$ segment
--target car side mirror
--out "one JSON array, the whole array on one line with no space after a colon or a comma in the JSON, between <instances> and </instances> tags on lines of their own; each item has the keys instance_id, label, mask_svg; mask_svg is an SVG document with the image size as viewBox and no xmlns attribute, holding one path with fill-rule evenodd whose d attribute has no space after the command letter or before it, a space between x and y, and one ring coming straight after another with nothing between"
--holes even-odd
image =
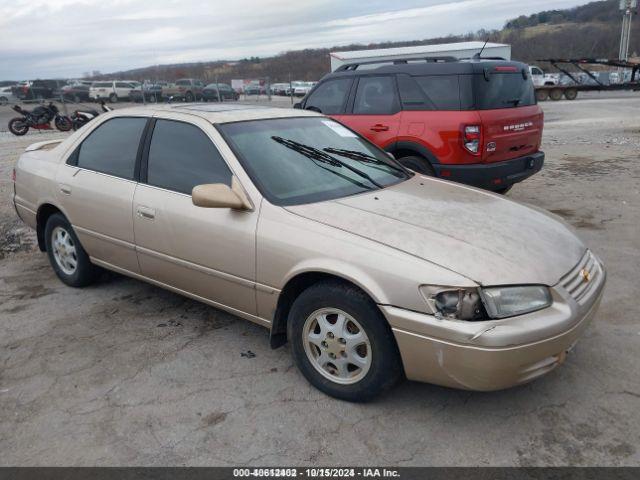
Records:
<instances>
[{"instance_id":1,"label":"car side mirror","mask_svg":"<svg viewBox=\"0 0 640 480\"><path fill-rule=\"evenodd\" d=\"M206 208L228 208L238 210L252 210L252 205L236 178L232 177L231 187L225 184L204 184L195 186L192 190L192 201L195 206Z\"/></svg>"}]
</instances>

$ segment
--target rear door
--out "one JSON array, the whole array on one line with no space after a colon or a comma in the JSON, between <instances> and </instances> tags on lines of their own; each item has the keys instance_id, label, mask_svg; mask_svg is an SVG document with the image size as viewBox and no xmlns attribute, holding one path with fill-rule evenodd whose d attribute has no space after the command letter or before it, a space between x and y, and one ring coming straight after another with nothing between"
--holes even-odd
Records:
<instances>
[{"instance_id":1,"label":"rear door","mask_svg":"<svg viewBox=\"0 0 640 480\"><path fill-rule=\"evenodd\" d=\"M347 114L336 118L380 147L384 148L396 141L401 122L401 110L395 76L389 75L361 76L357 82L355 94Z\"/></svg>"},{"instance_id":2,"label":"rear door","mask_svg":"<svg viewBox=\"0 0 640 480\"><path fill-rule=\"evenodd\" d=\"M483 162L497 162L524 156L539 151L543 127L543 111L536 103L534 86L529 75L523 76L522 72L515 67L492 67L487 75L474 75L474 85L476 104L481 120L483 149L482 158Z\"/></svg>"},{"instance_id":3,"label":"rear door","mask_svg":"<svg viewBox=\"0 0 640 480\"><path fill-rule=\"evenodd\" d=\"M129 272L139 273L138 261L135 253L132 204L137 182L137 173L141 152L141 140L147 124L147 117L118 117L103 122L84 139L64 165L57 172L58 199L85 249L92 258Z\"/></svg>"}]
</instances>

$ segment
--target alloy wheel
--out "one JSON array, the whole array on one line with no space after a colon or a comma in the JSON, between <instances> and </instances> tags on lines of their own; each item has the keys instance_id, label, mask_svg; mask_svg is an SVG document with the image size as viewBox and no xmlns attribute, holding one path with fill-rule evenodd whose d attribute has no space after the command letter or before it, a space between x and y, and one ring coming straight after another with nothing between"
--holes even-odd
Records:
<instances>
[{"instance_id":1,"label":"alloy wheel","mask_svg":"<svg viewBox=\"0 0 640 480\"><path fill-rule=\"evenodd\" d=\"M51 236L54 258L59 268L67 275L73 275L77 268L78 258L75 244L71 236L67 230L59 226L58 226L53 229Z\"/></svg>"},{"instance_id":2,"label":"alloy wheel","mask_svg":"<svg viewBox=\"0 0 640 480\"><path fill-rule=\"evenodd\" d=\"M372 363L372 354L370 341L364 329L358 321L344 311L334 308L324 308L314 312L307 318L303 327L303 336L304 350L308 359L315 369L327 379L340 384L354 384L361 380L368 372Z\"/></svg>"}]
</instances>

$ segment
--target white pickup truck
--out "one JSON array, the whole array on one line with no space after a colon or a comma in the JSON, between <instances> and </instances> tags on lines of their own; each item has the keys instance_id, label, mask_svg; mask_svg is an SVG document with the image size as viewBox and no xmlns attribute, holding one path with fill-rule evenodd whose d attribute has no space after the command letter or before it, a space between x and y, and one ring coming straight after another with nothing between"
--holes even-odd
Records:
<instances>
[{"instance_id":1,"label":"white pickup truck","mask_svg":"<svg viewBox=\"0 0 640 480\"><path fill-rule=\"evenodd\" d=\"M559 85L559 80L558 75L550 74L545 74L542 69L536 66L529 66L529 69L533 83L535 87L543 86L548 85L546 86Z\"/></svg>"}]
</instances>

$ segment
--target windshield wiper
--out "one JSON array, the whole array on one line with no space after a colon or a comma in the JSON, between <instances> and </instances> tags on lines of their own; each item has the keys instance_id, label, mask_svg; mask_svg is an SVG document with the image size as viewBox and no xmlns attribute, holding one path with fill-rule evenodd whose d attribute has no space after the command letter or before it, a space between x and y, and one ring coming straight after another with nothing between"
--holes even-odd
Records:
<instances>
[{"instance_id":1,"label":"windshield wiper","mask_svg":"<svg viewBox=\"0 0 640 480\"><path fill-rule=\"evenodd\" d=\"M287 139L277 136L270 137L275 141L290 149L295 151L311 159L334 166L344 167L359 176L365 179L378 188L383 189L383 185L377 182L366 173L336 158L321 150L298 142L293 140Z\"/></svg>"},{"instance_id":2,"label":"windshield wiper","mask_svg":"<svg viewBox=\"0 0 640 480\"><path fill-rule=\"evenodd\" d=\"M358 151L341 149L329 147L322 150L325 152L338 155L355 160L367 163L371 163L382 164L402 173L406 173L402 168L398 166L388 162L383 161L371 155Z\"/></svg>"}]
</instances>

